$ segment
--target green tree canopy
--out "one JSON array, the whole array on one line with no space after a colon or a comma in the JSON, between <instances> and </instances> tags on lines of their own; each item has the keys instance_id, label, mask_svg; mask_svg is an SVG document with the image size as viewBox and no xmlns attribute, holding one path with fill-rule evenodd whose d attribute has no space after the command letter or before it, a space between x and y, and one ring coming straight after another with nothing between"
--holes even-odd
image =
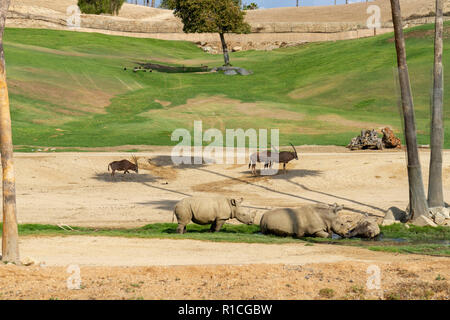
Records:
<instances>
[{"instance_id":1,"label":"green tree canopy","mask_svg":"<svg viewBox=\"0 0 450 320\"><path fill-rule=\"evenodd\" d=\"M89 14L100 14L104 13L113 14L117 15L123 4L126 0L78 0L78 5L82 13Z\"/></svg>"},{"instance_id":2,"label":"green tree canopy","mask_svg":"<svg viewBox=\"0 0 450 320\"><path fill-rule=\"evenodd\" d=\"M183 30L187 33L219 33L221 39L224 55L225 65L229 65L229 60L228 49L224 38L224 34L229 33L249 33L251 29L249 24L245 22L245 12L241 10L241 0L236 0L169 0L174 10L174 14L181 19L184 25Z\"/></svg>"}]
</instances>

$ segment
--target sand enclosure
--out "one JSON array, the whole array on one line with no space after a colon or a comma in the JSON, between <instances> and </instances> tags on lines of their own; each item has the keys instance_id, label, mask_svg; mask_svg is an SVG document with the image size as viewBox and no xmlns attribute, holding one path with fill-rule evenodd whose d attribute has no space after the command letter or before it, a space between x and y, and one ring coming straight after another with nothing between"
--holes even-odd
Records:
<instances>
[{"instance_id":1,"label":"sand enclosure","mask_svg":"<svg viewBox=\"0 0 450 320\"><path fill-rule=\"evenodd\" d=\"M29 267L0 266L0 282L2 298L61 299L142 299L308 299L327 298L320 295L320 289L333 289L334 298L352 299L388 297L449 299L450 258L376 252L361 248L321 244L307 245L303 242L277 245L271 244L224 243L190 240L148 239L85 236L39 237L26 236L20 239L21 257L31 257L43 264ZM113 181L106 169L109 162L131 157L131 153L109 152L73 153L15 153L19 223L65 224L83 226L133 227L155 222L171 222L173 205L180 199L193 194L243 196L248 210L257 210L260 215L269 208L319 202L346 204L345 214L359 214L363 212L380 217L389 206L406 207L408 194L404 152L350 152L341 147L305 147L297 147L301 160L290 163L288 173L269 177L252 177L246 165L208 165L176 167L172 165L169 147L150 147L148 152L136 153L142 166L139 174L121 175ZM366 291L367 267L378 265L383 273L383 291ZM81 290L70 290L66 288L67 266L73 264L80 266L83 286ZM450 184L450 161L445 151L444 185ZM425 182L427 178L428 152L421 153ZM449 197L450 188L445 188L445 197Z\"/></svg>"},{"instance_id":2,"label":"sand enclosure","mask_svg":"<svg viewBox=\"0 0 450 320\"><path fill-rule=\"evenodd\" d=\"M18 217L19 223L65 224L79 226L133 227L156 222L171 222L173 205L182 198L193 195L222 195L244 197L244 204L248 210L257 210L259 215L274 207L291 207L306 203L335 203L344 204L349 212L365 212L373 216L383 217L385 210L392 206L406 208L408 200L408 187L404 152L350 152L341 147L297 147L300 159L289 164L287 174L280 173L274 176L251 176L247 164L225 165L214 164L173 167L169 147L152 147L150 152L136 153L142 166L139 174L119 175L113 180L107 170L108 163L125 158L132 158L130 153L91 152L87 153L15 153ZM422 151L421 156L425 184L428 178L429 151ZM444 186L450 185L450 158L444 156ZM450 188L444 188L446 198L450 198Z\"/></svg>"}]
</instances>

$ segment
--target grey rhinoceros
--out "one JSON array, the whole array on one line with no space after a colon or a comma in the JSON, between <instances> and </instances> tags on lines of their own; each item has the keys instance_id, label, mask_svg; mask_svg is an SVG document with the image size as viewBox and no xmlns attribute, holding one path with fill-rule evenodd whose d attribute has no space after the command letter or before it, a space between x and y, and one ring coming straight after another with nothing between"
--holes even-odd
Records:
<instances>
[{"instance_id":1,"label":"grey rhinoceros","mask_svg":"<svg viewBox=\"0 0 450 320\"><path fill-rule=\"evenodd\" d=\"M218 196L219 197L192 197L183 199L175 205L174 212L178 222L177 232L182 234L186 232L186 225L192 221L192 222L203 225L207 224L211 224L210 232L218 232L227 220L235 218L245 224L252 224L256 213L248 214L242 209L241 205L243 199L237 199Z\"/></svg>"},{"instance_id":2,"label":"grey rhinoceros","mask_svg":"<svg viewBox=\"0 0 450 320\"><path fill-rule=\"evenodd\" d=\"M273 234L281 236L292 236L299 237L310 236L326 238L331 237L333 232L343 237L346 235L346 228L344 224L337 219L337 212L344 208L336 204L331 206L325 205L306 205L295 208L285 208L275 209L267 212L261 217L260 227L263 234Z\"/></svg>"},{"instance_id":3,"label":"grey rhinoceros","mask_svg":"<svg viewBox=\"0 0 450 320\"><path fill-rule=\"evenodd\" d=\"M371 219L366 218L359 221L354 228L349 231L346 235L347 238L353 237L357 236L363 238L367 238L371 239L374 238L380 234L380 229L376 221Z\"/></svg>"}]
</instances>

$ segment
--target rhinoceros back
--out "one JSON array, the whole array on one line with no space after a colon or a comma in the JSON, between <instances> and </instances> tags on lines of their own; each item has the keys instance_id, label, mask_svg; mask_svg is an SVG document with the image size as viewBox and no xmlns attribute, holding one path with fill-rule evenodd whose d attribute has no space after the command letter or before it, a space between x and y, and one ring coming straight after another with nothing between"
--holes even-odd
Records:
<instances>
[{"instance_id":1,"label":"rhinoceros back","mask_svg":"<svg viewBox=\"0 0 450 320\"><path fill-rule=\"evenodd\" d=\"M263 215L260 225L262 233L269 234L273 234L283 236L294 236L301 237L314 234L319 231L327 229L326 224L323 219L322 214L318 213L316 208L312 206L305 206L297 208L287 208L271 210Z\"/></svg>"},{"instance_id":2,"label":"rhinoceros back","mask_svg":"<svg viewBox=\"0 0 450 320\"><path fill-rule=\"evenodd\" d=\"M191 221L198 224L209 224L218 219L229 219L231 216L231 209L227 199L224 197L192 197L181 200L175 207L175 214L179 221Z\"/></svg>"}]
</instances>

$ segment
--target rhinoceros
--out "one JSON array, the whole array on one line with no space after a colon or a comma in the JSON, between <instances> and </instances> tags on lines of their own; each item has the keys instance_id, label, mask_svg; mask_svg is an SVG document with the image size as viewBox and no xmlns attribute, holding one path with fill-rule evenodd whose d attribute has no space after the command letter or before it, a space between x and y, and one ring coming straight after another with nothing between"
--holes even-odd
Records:
<instances>
[{"instance_id":1,"label":"rhinoceros","mask_svg":"<svg viewBox=\"0 0 450 320\"><path fill-rule=\"evenodd\" d=\"M243 199L238 199L223 197L190 197L182 200L175 205L174 212L178 222L177 233L182 234L186 232L186 225L192 221L193 222L202 225L211 224L210 232L218 232L227 220L235 218L241 222L248 225L252 224L255 217L255 213L249 214L245 213L241 206Z\"/></svg>"},{"instance_id":2,"label":"rhinoceros","mask_svg":"<svg viewBox=\"0 0 450 320\"><path fill-rule=\"evenodd\" d=\"M306 205L295 208L285 208L275 209L267 212L261 217L260 227L263 234L273 234L281 236L291 236L300 237L309 236L326 238L331 237L333 232L343 237L346 235L346 228L344 224L337 219L337 212L344 208L336 204L331 206L325 205Z\"/></svg>"},{"instance_id":3,"label":"rhinoceros","mask_svg":"<svg viewBox=\"0 0 450 320\"><path fill-rule=\"evenodd\" d=\"M348 232L345 236L349 238L357 236L363 238L367 238L371 239L374 238L380 234L380 229L376 221L369 219L366 218L359 221L355 227Z\"/></svg>"}]
</instances>

